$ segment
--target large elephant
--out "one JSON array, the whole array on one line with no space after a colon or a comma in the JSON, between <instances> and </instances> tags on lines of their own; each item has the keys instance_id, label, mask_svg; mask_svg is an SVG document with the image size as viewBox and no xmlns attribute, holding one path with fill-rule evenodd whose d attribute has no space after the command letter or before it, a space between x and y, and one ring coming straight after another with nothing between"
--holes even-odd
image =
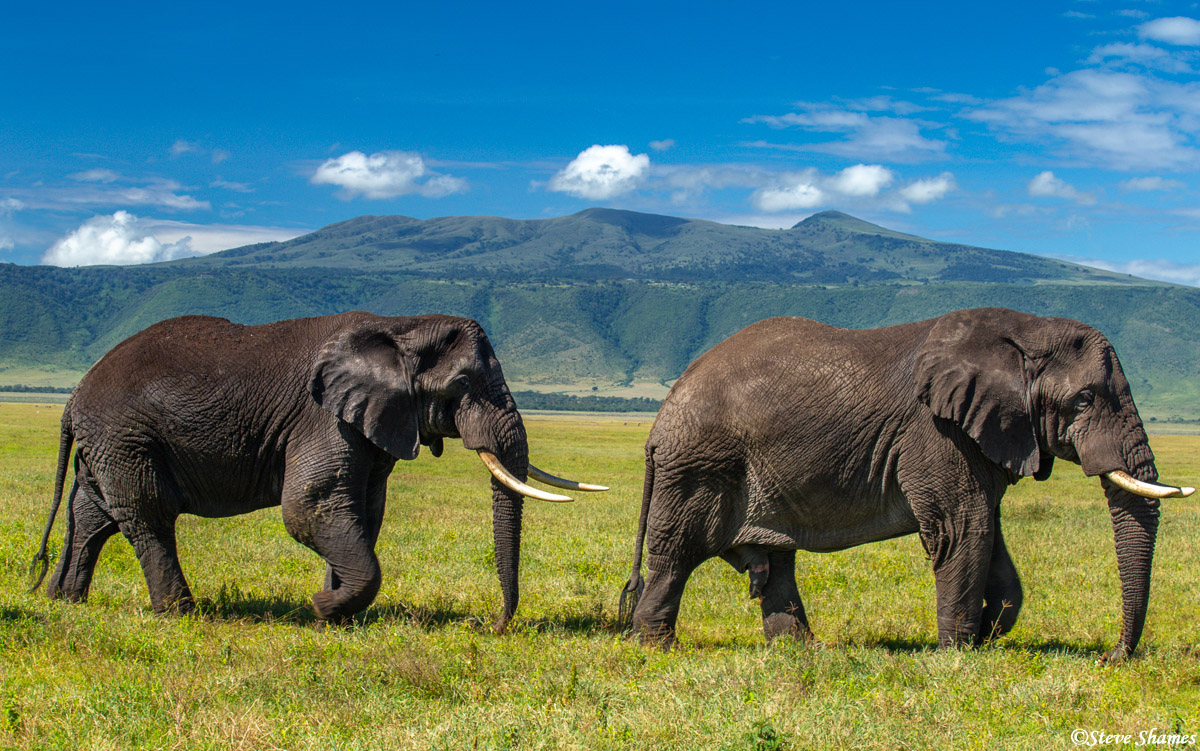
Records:
<instances>
[{"instance_id":1,"label":"large elephant","mask_svg":"<svg viewBox=\"0 0 1200 751\"><path fill-rule=\"evenodd\" d=\"M715 346L689 367L667 395L646 444L645 483L632 575L623 593L623 614L644 639L672 642L682 593L690 573L704 560L719 555L750 577L751 596L759 596L767 639L786 633L812 637L794 577L795 550L830 551L917 532L932 562L936 586L938 640L941 645L969 645L1010 631L1022 604L1022 588L1001 533L999 503L1007 487L1025 475L1045 480L1056 457L1081 464L1085 475L1100 476L1113 524L1123 601L1123 623L1119 642L1106 659L1122 659L1137 647L1146 615L1160 498L1193 491L1158 485L1154 457L1113 347L1099 331L1073 320L1033 316L1003 309L963 310L927 321L871 330L845 330L801 318L772 318L752 325ZM642 547L648 535L648 580L641 580Z\"/></svg>"},{"instance_id":2,"label":"large elephant","mask_svg":"<svg viewBox=\"0 0 1200 751\"><path fill-rule=\"evenodd\" d=\"M444 438L461 438L465 448L477 450L491 470L495 556L503 594L503 610L495 626L502 630L516 609L523 495L558 501L571 499L527 486L525 475L553 483L560 480L529 465L525 429L490 343L476 321L439 315L386 318L363 312L246 326L207 316L186 316L157 323L117 345L90 369L73 392L63 413L54 503L34 566L41 564L35 590L47 570L47 543L60 501L73 441L75 445L75 483L69 495L65 546L47 591L51 597L85 601L101 546L119 530L129 539L142 566L154 611L193 611L194 601L177 557L174 522L181 513L220 518L280 504L288 533L326 559L325 586L312 599L320 619L339 622L370 605L380 586L381 572L374 550L384 512L386 481L398 459L415 459L422 444L440 456Z\"/></svg>"}]
</instances>

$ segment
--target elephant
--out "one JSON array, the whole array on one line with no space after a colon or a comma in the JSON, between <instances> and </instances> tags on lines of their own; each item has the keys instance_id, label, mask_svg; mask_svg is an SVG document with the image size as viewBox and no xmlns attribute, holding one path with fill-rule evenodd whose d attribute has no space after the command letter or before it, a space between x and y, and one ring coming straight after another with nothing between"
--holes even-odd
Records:
<instances>
[{"instance_id":1,"label":"elephant","mask_svg":"<svg viewBox=\"0 0 1200 751\"><path fill-rule=\"evenodd\" d=\"M1100 476L1113 524L1123 604L1121 638L1103 660L1119 662L1135 650L1145 622L1161 497L1189 495L1194 489L1160 485L1151 449L1114 348L1098 330L1076 321L993 308L956 311L931 320L868 330L841 329L803 318L780 317L760 321L722 341L691 364L666 396L645 445L645 478L632 573L622 593L621 620L643 640L671 646L681 599L688 577L701 562L718 555L750 578L750 596L760 598L764 635L813 638L795 580L795 550L833 551L916 532L933 565L939 646L969 646L1007 633L1016 621L1024 593L1002 535L999 503L1007 487L1023 477L1048 478L1055 458L1078 463L1086 476ZM644 544L649 554L647 579L640 577Z\"/></svg>"},{"instance_id":2,"label":"elephant","mask_svg":"<svg viewBox=\"0 0 1200 751\"><path fill-rule=\"evenodd\" d=\"M62 419L53 505L31 573L39 587L48 569L47 543L59 508L73 442L76 475L69 495L64 549L46 591L50 597L85 602L101 547L119 530L130 541L140 563L154 611L192 612L196 605L177 556L175 526L179 514L221 518L279 505L289 534L326 560L325 586L311 600L321 622L342 623L373 602L382 581L375 547L384 513L386 481L398 459L414 460L423 444L439 457L445 438L460 438L465 448L477 451L491 472L495 557L504 606L494 628L501 632L516 610L523 496L558 502L572 499L528 486L525 477L583 490L607 489L563 480L529 465L526 431L489 340L477 321L441 315L384 317L357 311L248 326L209 316L185 316L158 322L115 346L86 373L68 399Z\"/></svg>"}]
</instances>

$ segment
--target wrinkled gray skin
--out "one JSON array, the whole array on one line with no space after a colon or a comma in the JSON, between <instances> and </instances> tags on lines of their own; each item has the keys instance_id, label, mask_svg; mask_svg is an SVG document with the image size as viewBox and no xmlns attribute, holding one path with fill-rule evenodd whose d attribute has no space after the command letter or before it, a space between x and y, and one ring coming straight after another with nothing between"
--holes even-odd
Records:
<instances>
[{"instance_id":1,"label":"wrinkled gray skin","mask_svg":"<svg viewBox=\"0 0 1200 751\"><path fill-rule=\"evenodd\" d=\"M1026 475L1045 480L1056 457L1080 464L1089 477L1120 469L1145 482L1157 479L1153 456L1126 380L1110 343L1095 329L1069 319L1037 317L1002 309L961 310L933 320L872 330L844 330L801 318L775 318L756 323L714 347L691 365L668 394L646 444L646 480L633 574L622 598L636 603L631 622L642 638L671 643L685 582L699 563L717 555L750 574L751 596L760 596L764 631L769 639L784 633L812 637L794 576L795 550L830 551L917 532L932 562L936 584L938 637L940 645L970 645L1011 630L1022 604L1022 587L1002 536L999 503L1007 487ZM1102 481L1113 525L1123 600L1123 623L1119 642L1106 659L1122 659L1136 648L1145 622L1160 502L1134 495ZM640 600L642 540L648 540L649 571Z\"/></svg>"},{"instance_id":2,"label":"wrinkled gray skin","mask_svg":"<svg viewBox=\"0 0 1200 751\"><path fill-rule=\"evenodd\" d=\"M374 550L384 512L386 481L397 459L415 459L422 443L440 455L443 438L461 438L465 448L492 451L517 478L525 478L527 463L526 433L488 339L476 321L439 315L389 318L354 312L247 327L218 318L190 316L160 322L116 346L86 374L69 400L63 416L56 505L74 438L77 476L69 497L65 546L47 589L50 597L85 601L101 547L118 530L130 540L141 564L155 611L192 611L195 605L176 553L175 522L181 513L220 518L280 504L288 532L327 562L325 587L313 597L314 610L322 620L341 621L370 605L379 589L382 574ZM505 604L496 628L503 629L517 606L522 497L492 481L495 553Z\"/></svg>"}]
</instances>

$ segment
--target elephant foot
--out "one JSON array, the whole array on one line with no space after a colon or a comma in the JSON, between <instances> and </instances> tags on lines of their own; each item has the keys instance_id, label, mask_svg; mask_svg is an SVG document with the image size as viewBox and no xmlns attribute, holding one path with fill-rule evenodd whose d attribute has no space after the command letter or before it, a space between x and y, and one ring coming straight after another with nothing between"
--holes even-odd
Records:
<instances>
[{"instance_id":1,"label":"elephant foot","mask_svg":"<svg viewBox=\"0 0 1200 751\"><path fill-rule=\"evenodd\" d=\"M809 645L818 646L822 645L809 628L808 624L790 613L778 612L763 618L763 629L767 642L771 643L779 638L792 638Z\"/></svg>"},{"instance_id":2,"label":"elephant foot","mask_svg":"<svg viewBox=\"0 0 1200 751\"><path fill-rule=\"evenodd\" d=\"M337 626L344 625L351 619L353 614L348 614L338 607L338 599L333 590L323 590L314 594L312 600L314 611L319 621L331 625Z\"/></svg>"},{"instance_id":3,"label":"elephant foot","mask_svg":"<svg viewBox=\"0 0 1200 751\"><path fill-rule=\"evenodd\" d=\"M196 603L190 594L163 605L154 608L156 614L161 615L175 615L186 616L195 614L196 610Z\"/></svg>"},{"instance_id":4,"label":"elephant foot","mask_svg":"<svg viewBox=\"0 0 1200 751\"><path fill-rule=\"evenodd\" d=\"M85 603L87 599L87 592L79 592L69 591L61 589L56 586L51 586L47 588L47 596L49 599L73 603Z\"/></svg>"},{"instance_id":5,"label":"elephant foot","mask_svg":"<svg viewBox=\"0 0 1200 751\"><path fill-rule=\"evenodd\" d=\"M664 626L635 626L634 635L639 644L657 648L664 652L669 652L674 648L677 642L675 629Z\"/></svg>"},{"instance_id":6,"label":"elephant foot","mask_svg":"<svg viewBox=\"0 0 1200 751\"><path fill-rule=\"evenodd\" d=\"M1133 652L1132 650L1123 645L1118 645L1117 647L1101 656L1096 663L1098 665L1117 665L1123 663L1132 658Z\"/></svg>"}]
</instances>

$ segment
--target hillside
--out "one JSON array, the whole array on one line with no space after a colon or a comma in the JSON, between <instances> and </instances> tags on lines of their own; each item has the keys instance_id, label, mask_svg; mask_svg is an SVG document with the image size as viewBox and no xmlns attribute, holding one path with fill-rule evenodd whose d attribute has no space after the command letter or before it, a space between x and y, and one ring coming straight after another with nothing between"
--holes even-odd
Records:
<instances>
[{"instance_id":1,"label":"hillside","mask_svg":"<svg viewBox=\"0 0 1200 751\"><path fill-rule=\"evenodd\" d=\"M669 281L787 281L810 284L957 281L1116 283L1154 284L1122 275L1025 254L937 242L895 232L833 210L819 213L786 230L773 230L609 209L591 209L565 217L541 220L514 220L491 217L446 217L422 221L406 217L358 217L285 242L255 245L170 264L193 268L326 268L399 272L431 278L513 279L571 281L638 279Z\"/></svg>"},{"instance_id":2,"label":"hillside","mask_svg":"<svg viewBox=\"0 0 1200 751\"><path fill-rule=\"evenodd\" d=\"M481 218L418 221L402 217L365 217L335 225L290 242L236 249L205 258L141 267L52 268L0 265L0 384L70 385L98 357L123 338L162 318L187 313L213 314L248 323L358 309L393 315L441 312L480 319L493 340L515 389L660 397L689 362L717 342L751 322L774 315L803 315L841 326L862 328L919 320L960 308L993 305L1084 320L1108 334L1118 348L1144 414L1162 419L1200 417L1200 290L1107 273L1028 255L933 242L890 231L833 211L819 214L788 230L762 230L624 212L594 210L556 220L517 221ZM448 241L437 251L422 246L383 250L398 227L427 238L431 227L490 227L524 241L467 250ZM726 267L704 266L718 256L716 239L670 256L681 235L706 235L725 237L731 249ZM609 269L633 263L623 277L590 279L570 260L585 252ZM763 280L776 257L825 259ZM546 254L551 230L570 226L579 232L561 237L559 259ZM406 272L397 258L425 256L421 273ZM879 270L889 263L896 276L869 279L863 268ZM731 282L732 268L763 270ZM458 273L465 259L474 259L471 273ZM598 251L602 235L611 250ZM755 241L765 250L754 257Z\"/></svg>"}]
</instances>

